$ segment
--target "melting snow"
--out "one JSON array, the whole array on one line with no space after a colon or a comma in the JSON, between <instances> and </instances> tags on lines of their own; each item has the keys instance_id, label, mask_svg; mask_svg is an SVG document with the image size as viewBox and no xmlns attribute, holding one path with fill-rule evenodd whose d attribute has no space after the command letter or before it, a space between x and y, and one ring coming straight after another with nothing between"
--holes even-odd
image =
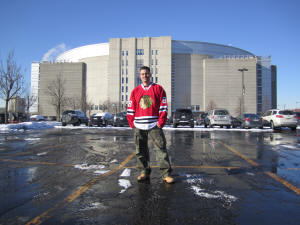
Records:
<instances>
[{"instance_id":1,"label":"melting snow","mask_svg":"<svg viewBox=\"0 0 300 225\"><path fill-rule=\"evenodd\" d=\"M98 170L94 171L94 173L95 174L99 175L104 174L110 171L111 170Z\"/></svg>"},{"instance_id":2,"label":"melting snow","mask_svg":"<svg viewBox=\"0 0 300 225\"><path fill-rule=\"evenodd\" d=\"M38 156L42 156L47 154L47 152L43 152L41 153L37 153Z\"/></svg>"},{"instance_id":3,"label":"melting snow","mask_svg":"<svg viewBox=\"0 0 300 225\"><path fill-rule=\"evenodd\" d=\"M120 179L118 180L119 186L120 186L124 188L125 189L123 189L118 193L124 193L128 188L132 186L129 180L124 179Z\"/></svg>"},{"instance_id":4,"label":"melting snow","mask_svg":"<svg viewBox=\"0 0 300 225\"><path fill-rule=\"evenodd\" d=\"M106 167L103 165L92 165L84 164L81 164L73 166L78 169L85 170L100 169L102 169Z\"/></svg>"},{"instance_id":5,"label":"melting snow","mask_svg":"<svg viewBox=\"0 0 300 225\"><path fill-rule=\"evenodd\" d=\"M129 177L131 173L131 170L127 168L125 169L124 170L120 176L123 177Z\"/></svg>"}]
</instances>

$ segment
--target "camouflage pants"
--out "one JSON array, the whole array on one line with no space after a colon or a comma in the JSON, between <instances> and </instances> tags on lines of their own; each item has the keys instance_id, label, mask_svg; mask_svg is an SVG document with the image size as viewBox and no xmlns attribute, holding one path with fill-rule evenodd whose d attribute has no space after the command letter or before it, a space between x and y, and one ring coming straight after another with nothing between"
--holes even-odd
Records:
<instances>
[{"instance_id":1,"label":"camouflage pants","mask_svg":"<svg viewBox=\"0 0 300 225\"><path fill-rule=\"evenodd\" d=\"M136 149L137 163L137 167L140 171L150 175L151 171L150 165L150 161L148 145L148 136L150 136L155 146L156 150L156 160L158 164L162 178L163 177L170 174L172 170L171 167L166 146L166 141L165 136L162 129L157 127L157 126L150 130L141 130L137 128L135 128L135 139Z\"/></svg>"}]
</instances>

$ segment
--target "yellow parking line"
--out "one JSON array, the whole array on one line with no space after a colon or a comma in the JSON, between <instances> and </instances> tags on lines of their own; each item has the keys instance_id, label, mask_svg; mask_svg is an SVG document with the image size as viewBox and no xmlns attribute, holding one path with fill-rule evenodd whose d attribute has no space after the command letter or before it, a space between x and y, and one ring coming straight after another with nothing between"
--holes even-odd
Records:
<instances>
[{"instance_id":1,"label":"yellow parking line","mask_svg":"<svg viewBox=\"0 0 300 225\"><path fill-rule=\"evenodd\" d=\"M271 172L267 172L265 171L264 173L273 179L287 187L289 189L293 191L297 194L300 195L300 188L297 187L287 181L282 178L281 178L275 174ZM230 146L226 144L221 141L219 141L219 143L226 147L226 148L240 157L245 160L253 166L257 167L261 166L260 165L247 157L240 153L236 150Z\"/></svg>"},{"instance_id":2,"label":"yellow parking line","mask_svg":"<svg viewBox=\"0 0 300 225\"><path fill-rule=\"evenodd\" d=\"M56 210L59 208L65 207L66 205L70 203L85 192L87 190L94 184L103 178L113 174L115 173L124 167L135 155L135 153L133 153L127 157L118 167L112 170L93 179L86 184L84 185L64 199L56 204L51 208L47 210L27 223L26 224L26 225L30 225L32 224L37 225L42 223L46 220L52 217Z\"/></svg>"},{"instance_id":3,"label":"yellow parking line","mask_svg":"<svg viewBox=\"0 0 300 225\"><path fill-rule=\"evenodd\" d=\"M51 162L47 162L33 161L16 160L10 159L0 159L0 161L8 162L12 162L23 163L27 164L42 165L59 165L59 164ZM74 165L70 164L64 164L61 166L70 167L74 167Z\"/></svg>"}]
</instances>

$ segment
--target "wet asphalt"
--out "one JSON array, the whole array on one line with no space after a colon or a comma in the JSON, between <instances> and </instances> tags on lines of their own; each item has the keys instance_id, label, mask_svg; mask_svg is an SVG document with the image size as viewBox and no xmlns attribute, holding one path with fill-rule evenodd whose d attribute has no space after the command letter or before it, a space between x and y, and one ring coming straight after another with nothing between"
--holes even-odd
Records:
<instances>
[{"instance_id":1,"label":"wet asphalt","mask_svg":"<svg viewBox=\"0 0 300 225\"><path fill-rule=\"evenodd\" d=\"M135 146L133 140L133 131L126 128L87 128L67 129L58 128L42 131L28 131L10 134L0 134L0 224L121 224L148 225L168 224L172 225L193 224L300 224L300 130L293 132L287 129L279 132L254 130L238 131L222 129L209 129L200 131L182 128L172 129L165 129L168 150L173 169L174 184L166 184L161 180L155 159L155 150L151 140L149 143L152 171L150 180L142 183L135 181L139 173L135 166Z\"/></svg>"}]
</instances>

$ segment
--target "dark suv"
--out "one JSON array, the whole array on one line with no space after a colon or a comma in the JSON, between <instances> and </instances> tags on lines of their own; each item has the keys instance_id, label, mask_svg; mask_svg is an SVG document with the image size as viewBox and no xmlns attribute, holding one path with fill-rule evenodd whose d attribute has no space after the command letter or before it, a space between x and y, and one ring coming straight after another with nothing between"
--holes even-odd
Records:
<instances>
[{"instance_id":1,"label":"dark suv","mask_svg":"<svg viewBox=\"0 0 300 225\"><path fill-rule=\"evenodd\" d=\"M181 109L176 109L176 110L173 116L173 127L175 128L179 125L189 125L192 129L194 126L194 121L193 114L191 110L192 109L179 108Z\"/></svg>"},{"instance_id":2,"label":"dark suv","mask_svg":"<svg viewBox=\"0 0 300 225\"><path fill-rule=\"evenodd\" d=\"M62 113L62 117L61 122L62 122L62 126L66 126L68 124L72 124L74 126L79 126L81 124L86 124L84 125L88 126L88 119L86 115L82 111L78 110L67 110Z\"/></svg>"}]
</instances>

